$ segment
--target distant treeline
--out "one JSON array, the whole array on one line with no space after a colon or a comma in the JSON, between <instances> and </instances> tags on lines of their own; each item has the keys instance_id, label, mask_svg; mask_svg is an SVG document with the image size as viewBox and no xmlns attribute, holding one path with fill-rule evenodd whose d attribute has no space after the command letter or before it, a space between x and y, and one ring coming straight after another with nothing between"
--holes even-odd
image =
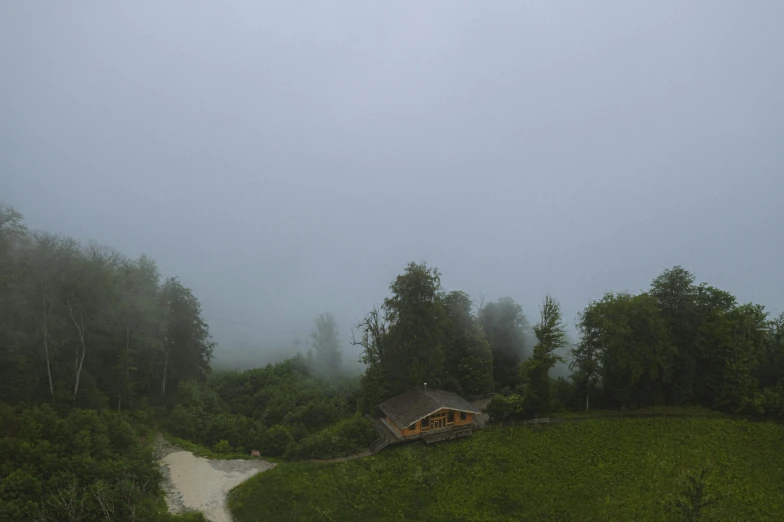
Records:
<instances>
[{"instance_id":1,"label":"distant treeline","mask_svg":"<svg viewBox=\"0 0 784 522\"><path fill-rule=\"evenodd\" d=\"M42 401L88 407L102 407L108 399L116 409L132 406L138 399L165 398L183 380L204 378L208 374L213 345L197 299L176 277L162 280L154 261L145 256L131 260L106 247L84 246L69 238L27 231L19 213L8 207L0 207L0 396L3 401L32 403Z\"/></svg>"},{"instance_id":2,"label":"distant treeline","mask_svg":"<svg viewBox=\"0 0 784 522\"><path fill-rule=\"evenodd\" d=\"M579 316L580 342L575 349L572 365L576 399L612 406L629 407L664 404L694 404L729 412L756 415L784 415L784 313L772 318L760 304L739 304L732 294L704 283L696 284L694 275L678 266L665 271L653 280L648 291L637 294L625 293L608 293L588 306Z\"/></svg>"},{"instance_id":3,"label":"distant treeline","mask_svg":"<svg viewBox=\"0 0 784 522\"><path fill-rule=\"evenodd\" d=\"M490 409L497 417L524 416L551 411L594 407L633 408L656 405L701 405L724 411L753 415L784 415L784 313L772 319L760 304L739 304L731 294L706 284L696 284L694 275L681 267L670 268L654 279L648 291L637 294L611 292L588 305L578 317L579 341L572 347L567 338L559 303L547 295L539 308L539 321L532 326L536 344L530 348L524 345L529 324L519 305L510 298L475 306L464 292L442 292L439 270L413 262L390 285L391 294L380 308L371 310L357 326L355 343L361 345L367 369L362 381L365 410L407 388L425 383L469 396L495 391L502 395ZM565 361L568 354L572 374L569 379L550 377L554 364Z\"/></svg>"}]
</instances>

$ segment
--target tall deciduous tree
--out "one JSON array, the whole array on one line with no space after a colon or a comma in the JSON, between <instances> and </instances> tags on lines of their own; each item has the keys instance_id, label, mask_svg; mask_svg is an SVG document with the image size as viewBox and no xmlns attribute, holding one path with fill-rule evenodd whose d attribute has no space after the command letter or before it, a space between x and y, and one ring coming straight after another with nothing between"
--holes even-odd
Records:
<instances>
[{"instance_id":1,"label":"tall deciduous tree","mask_svg":"<svg viewBox=\"0 0 784 522\"><path fill-rule=\"evenodd\" d=\"M359 361L366 365L366 370L361 379L360 384L362 392L362 410L369 412L378 404L390 396L390 384L386 369L386 348L388 341L387 331L388 327L382 311L375 307L352 329L352 345L360 346L362 350Z\"/></svg>"},{"instance_id":2,"label":"tall deciduous tree","mask_svg":"<svg viewBox=\"0 0 784 522\"><path fill-rule=\"evenodd\" d=\"M446 387L467 396L481 395L492 391L493 384L492 371L492 353L482 328L472 311L473 305L469 296L462 291L453 291L442 297L447 318L444 338L446 371L448 375Z\"/></svg>"},{"instance_id":3,"label":"tall deciduous tree","mask_svg":"<svg viewBox=\"0 0 784 522\"><path fill-rule=\"evenodd\" d=\"M525 352L525 333L528 328L528 323L519 304L509 297L504 297L495 302L486 303L479 311L478 317L487 337L493 355L493 377L497 386L513 388L518 382L519 376L519 366Z\"/></svg>"},{"instance_id":4,"label":"tall deciduous tree","mask_svg":"<svg viewBox=\"0 0 784 522\"><path fill-rule=\"evenodd\" d=\"M540 307L540 320L534 327L537 343L530 358L523 363L522 372L524 387L523 397L526 407L534 411L547 411L550 407L550 381L549 372L557 362L563 362L564 358L556 351L567 346L566 328L562 318L560 303L550 296L546 296Z\"/></svg>"},{"instance_id":5,"label":"tall deciduous tree","mask_svg":"<svg viewBox=\"0 0 784 522\"><path fill-rule=\"evenodd\" d=\"M673 365L669 372L669 379L672 384L668 389L668 402L689 403L695 399L696 383L700 377L700 367L698 359L696 338L698 329L697 288L694 284L695 276L679 265L664 271L652 281L649 293L655 301L659 310L659 315L666 325L669 341L674 349Z\"/></svg>"},{"instance_id":6,"label":"tall deciduous tree","mask_svg":"<svg viewBox=\"0 0 784 522\"><path fill-rule=\"evenodd\" d=\"M68 268L68 281L64 288L64 298L68 316L75 331L73 382L73 402L77 401L85 358L89 350L95 349L102 330L108 329L112 309L116 305L117 289L112 278L121 258L114 252L108 249L93 245L88 247L82 256L73 258Z\"/></svg>"},{"instance_id":7,"label":"tall deciduous tree","mask_svg":"<svg viewBox=\"0 0 784 522\"><path fill-rule=\"evenodd\" d=\"M339 370L342 362L342 357L338 335L337 323L333 315L329 311L319 315L315 320L315 328L311 335L313 346L315 350L315 361L318 367L333 372Z\"/></svg>"},{"instance_id":8,"label":"tall deciduous tree","mask_svg":"<svg viewBox=\"0 0 784 522\"><path fill-rule=\"evenodd\" d=\"M590 410L590 397L596 394L596 390L601 371L601 352L603 347L601 341L602 330L601 319L598 315L598 304L594 302L578 315L578 328L580 336L580 340L571 353L572 357L569 368L573 371L572 378L577 389L577 393L584 392L585 396L585 409Z\"/></svg>"},{"instance_id":9,"label":"tall deciduous tree","mask_svg":"<svg viewBox=\"0 0 784 522\"><path fill-rule=\"evenodd\" d=\"M446 319L443 303L439 297L441 287L440 274L437 269L429 267L425 264L410 263L402 274L395 279L390 286L392 295L384 301L385 318L388 325L386 349L385 354L387 375L392 393L401 392L411 386L421 386L425 381L438 386L444 377L444 361L443 330Z\"/></svg>"},{"instance_id":10,"label":"tall deciduous tree","mask_svg":"<svg viewBox=\"0 0 784 522\"><path fill-rule=\"evenodd\" d=\"M189 289L183 286L177 278L168 278L164 284L161 293L161 305L164 321L162 341L161 382L161 394L166 395L167 388L176 390L179 382L185 380L200 380L205 379L210 370L209 364L214 346L210 336L208 327L201 317L201 305Z\"/></svg>"}]
</instances>

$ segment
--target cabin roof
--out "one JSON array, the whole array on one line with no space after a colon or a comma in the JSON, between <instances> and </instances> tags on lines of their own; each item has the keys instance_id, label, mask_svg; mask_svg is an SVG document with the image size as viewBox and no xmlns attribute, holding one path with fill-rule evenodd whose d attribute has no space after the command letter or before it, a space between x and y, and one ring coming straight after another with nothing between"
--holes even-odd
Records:
<instances>
[{"instance_id":1,"label":"cabin roof","mask_svg":"<svg viewBox=\"0 0 784 522\"><path fill-rule=\"evenodd\" d=\"M476 414L481 413L476 407L454 393L436 389L425 389L417 387L407 391L380 404L379 408L399 427L405 427L441 409L448 409Z\"/></svg>"}]
</instances>

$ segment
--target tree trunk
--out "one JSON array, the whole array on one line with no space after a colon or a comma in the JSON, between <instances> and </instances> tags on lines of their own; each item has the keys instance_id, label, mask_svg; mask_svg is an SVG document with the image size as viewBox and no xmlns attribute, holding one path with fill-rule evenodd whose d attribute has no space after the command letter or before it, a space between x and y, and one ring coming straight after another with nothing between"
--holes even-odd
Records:
<instances>
[{"instance_id":1,"label":"tree trunk","mask_svg":"<svg viewBox=\"0 0 784 522\"><path fill-rule=\"evenodd\" d=\"M83 363L86 353L86 347L84 339L84 331L83 316L81 312L80 313L79 322L75 318L70 300L66 300L69 308L69 314L76 328L79 335L80 346L77 350L75 360L75 371L74 402L75 404L77 398L81 371L82 371Z\"/></svg>"},{"instance_id":2,"label":"tree trunk","mask_svg":"<svg viewBox=\"0 0 784 522\"><path fill-rule=\"evenodd\" d=\"M45 352L46 362L50 392L52 400L54 400L53 385L51 371L50 358L48 348L48 312L47 305L45 297L42 298L43 304L43 343Z\"/></svg>"},{"instance_id":3,"label":"tree trunk","mask_svg":"<svg viewBox=\"0 0 784 522\"><path fill-rule=\"evenodd\" d=\"M161 390L162 395L165 395L166 385L167 370L168 362L168 358L169 354L168 349L165 353L165 360L163 377L162 384L162 392Z\"/></svg>"},{"instance_id":4,"label":"tree trunk","mask_svg":"<svg viewBox=\"0 0 784 522\"><path fill-rule=\"evenodd\" d=\"M125 376L125 380L124 384L125 390L121 390L120 395L125 391L129 404L131 404L130 384L130 347L129 349L130 341L130 329L127 325L126 330L126 343ZM118 412L119 410L119 400L118 402Z\"/></svg>"}]
</instances>

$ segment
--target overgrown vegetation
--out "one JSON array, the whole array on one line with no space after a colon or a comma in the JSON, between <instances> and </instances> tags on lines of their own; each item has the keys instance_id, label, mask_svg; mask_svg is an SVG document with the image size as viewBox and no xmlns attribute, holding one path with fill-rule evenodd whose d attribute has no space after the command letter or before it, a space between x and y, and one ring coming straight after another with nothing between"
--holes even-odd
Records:
<instances>
[{"instance_id":1,"label":"overgrown vegetation","mask_svg":"<svg viewBox=\"0 0 784 522\"><path fill-rule=\"evenodd\" d=\"M243 372L227 372L216 375L205 384L185 383L180 386L179 403L168 417L168 430L176 436L203 444L217 453L241 452L246 455L252 450L259 450L262 455L290 458L303 458L314 454L323 455L333 452L337 453L364 447L374 438L368 420L356 414L359 389L356 379L334 377L327 380L315 374L305 358L297 357L274 365Z\"/></svg>"},{"instance_id":2,"label":"overgrown vegetation","mask_svg":"<svg viewBox=\"0 0 784 522\"><path fill-rule=\"evenodd\" d=\"M131 521L204 520L200 514L173 516L167 514L161 491L161 477L150 447L139 442L145 427L133 424L115 412L75 409L66 416L60 415L48 405L44 404L33 408L19 409L0 404L0 520L59 521L127 520Z\"/></svg>"},{"instance_id":3,"label":"overgrown vegetation","mask_svg":"<svg viewBox=\"0 0 784 522\"><path fill-rule=\"evenodd\" d=\"M780 450L784 426L719 418L599 419L538 428L513 427L489 428L474 434L471 438L432 446L406 445L387 449L375 457L326 466L307 463L286 464L249 480L230 493L230 506L237 522L272 520L604 520L608 521L651 520L679 520L699 507L701 520L779 520L784 507L781 490L784 455ZM714 463L710 475L701 471L710 461Z\"/></svg>"}]
</instances>

